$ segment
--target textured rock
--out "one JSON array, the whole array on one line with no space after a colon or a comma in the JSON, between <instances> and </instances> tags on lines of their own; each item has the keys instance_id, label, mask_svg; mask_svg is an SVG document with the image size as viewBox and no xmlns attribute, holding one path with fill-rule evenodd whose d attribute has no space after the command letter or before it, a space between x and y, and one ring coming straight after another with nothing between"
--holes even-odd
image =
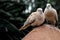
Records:
<instances>
[{"instance_id":1,"label":"textured rock","mask_svg":"<svg viewBox=\"0 0 60 40\"><path fill-rule=\"evenodd\" d=\"M54 27L50 25L45 24L45 25L35 28L22 39L23 40L60 40L60 30L59 29Z\"/></svg>"}]
</instances>

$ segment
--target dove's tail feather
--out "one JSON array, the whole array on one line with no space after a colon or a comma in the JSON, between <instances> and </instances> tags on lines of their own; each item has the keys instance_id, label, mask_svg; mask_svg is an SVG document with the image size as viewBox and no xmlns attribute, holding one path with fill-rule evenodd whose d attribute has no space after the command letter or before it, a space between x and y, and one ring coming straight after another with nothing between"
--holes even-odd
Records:
<instances>
[{"instance_id":1,"label":"dove's tail feather","mask_svg":"<svg viewBox=\"0 0 60 40\"><path fill-rule=\"evenodd\" d=\"M22 26L19 30L23 30L30 26L31 25L24 25L26 26Z\"/></svg>"}]
</instances>

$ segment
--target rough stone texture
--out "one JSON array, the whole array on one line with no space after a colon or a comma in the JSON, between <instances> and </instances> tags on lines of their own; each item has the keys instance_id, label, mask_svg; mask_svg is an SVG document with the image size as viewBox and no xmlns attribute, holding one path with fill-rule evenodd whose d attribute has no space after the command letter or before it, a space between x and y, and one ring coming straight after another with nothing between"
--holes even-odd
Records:
<instances>
[{"instance_id":1,"label":"rough stone texture","mask_svg":"<svg viewBox=\"0 0 60 40\"><path fill-rule=\"evenodd\" d=\"M47 24L43 24L45 25L35 28L22 39L23 40L60 40L60 30L57 28Z\"/></svg>"}]
</instances>

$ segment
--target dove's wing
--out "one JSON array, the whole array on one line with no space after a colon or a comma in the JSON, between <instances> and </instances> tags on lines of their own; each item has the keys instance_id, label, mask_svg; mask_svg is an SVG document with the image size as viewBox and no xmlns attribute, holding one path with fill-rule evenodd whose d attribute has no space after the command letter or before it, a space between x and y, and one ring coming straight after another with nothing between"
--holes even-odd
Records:
<instances>
[{"instance_id":1,"label":"dove's wing","mask_svg":"<svg viewBox=\"0 0 60 40\"><path fill-rule=\"evenodd\" d=\"M53 9L55 14L56 20L57 22L58 20L58 15L56 9Z\"/></svg>"},{"instance_id":2,"label":"dove's wing","mask_svg":"<svg viewBox=\"0 0 60 40\"><path fill-rule=\"evenodd\" d=\"M27 19L24 24L20 29L20 30L25 29L29 26L31 25L31 22L32 24L35 20L35 17L33 16L35 16L33 12Z\"/></svg>"}]
</instances>

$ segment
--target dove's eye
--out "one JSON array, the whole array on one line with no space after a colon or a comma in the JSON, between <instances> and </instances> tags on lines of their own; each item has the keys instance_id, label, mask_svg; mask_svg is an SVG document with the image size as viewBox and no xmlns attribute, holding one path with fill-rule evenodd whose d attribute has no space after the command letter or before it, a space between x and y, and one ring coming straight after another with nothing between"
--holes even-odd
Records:
<instances>
[{"instance_id":1,"label":"dove's eye","mask_svg":"<svg viewBox=\"0 0 60 40\"><path fill-rule=\"evenodd\" d=\"M37 10L40 12L42 10Z\"/></svg>"}]
</instances>

